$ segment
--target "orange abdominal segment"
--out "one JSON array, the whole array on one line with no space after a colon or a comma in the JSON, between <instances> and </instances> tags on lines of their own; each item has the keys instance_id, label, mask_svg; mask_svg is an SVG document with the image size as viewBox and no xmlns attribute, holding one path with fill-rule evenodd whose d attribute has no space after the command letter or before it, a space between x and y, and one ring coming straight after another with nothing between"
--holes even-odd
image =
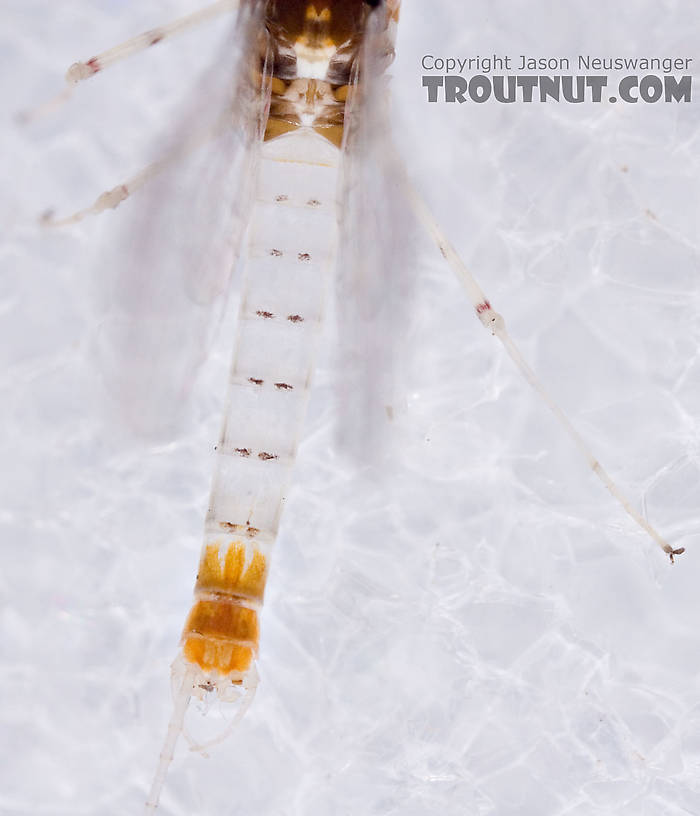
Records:
<instances>
[{"instance_id":1,"label":"orange abdominal segment","mask_svg":"<svg viewBox=\"0 0 700 816\"><path fill-rule=\"evenodd\" d=\"M185 625L185 632L200 635L206 638L218 640L227 640L256 646L258 641L258 623L256 611L227 601L217 600L215 601L195 601Z\"/></svg>"},{"instance_id":2,"label":"orange abdominal segment","mask_svg":"<svg viewBox=\"0 0 700 816\"><path fill-rule=\"evenodd\" d=\"M250 668L254 654L252 648L229 642L213 640L195 636L187 638L183 645L183 654L188 662L198 665L204 672L211 672L216 671L222 675L237 673L243 674Z\"/></svg>"},{"instance_id":3,"label":"orange abdominal segment","mask_svg":"<svg viewBox=\"0 0 700 816\"><path fill-rule=\"evenodd\" d=\"M188 662L198 665L204 672L215 672L223 676L231 676L233 682L239 682L243 674L249 669L258 649L259 631L258 614L255 607L262 602L267 571L267 558L258 548L255 541L247 542L225 538L216 542L206 544L202 555L195 591L195 600L186 622L182 637L183 654Z\"/></svg>"},{"instance_id":4,"label":"orange abdominal segment","mask_svg":"<svg viewBox=\"0 0 700 816\"><path fill-rule=\"evenodd\" d=\"M195 593L215 593L262 602L267 572L267 560L265 555L254 547L249 563L246 565L248 547L243 541L235 541L228 545L222 558L220 544L207 544L204 549L200 563Z\"/></svg>"}]
</instances>

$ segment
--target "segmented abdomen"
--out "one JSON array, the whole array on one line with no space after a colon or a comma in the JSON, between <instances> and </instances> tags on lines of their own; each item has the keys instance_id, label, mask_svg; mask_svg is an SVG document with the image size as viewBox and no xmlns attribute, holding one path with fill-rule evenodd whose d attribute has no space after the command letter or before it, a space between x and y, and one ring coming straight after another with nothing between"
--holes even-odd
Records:
<instances>
[{"instance_id":1,"label":"segmented abdomen","mask_svg":"<svg viewBox=\"0 0 700 816\"><path fill-rule=\"evenodd\" d=\"M301 128L262 144L255 205L251 218L246 269L235 354L231 371L224 425L217 448L217 461L194 600L182 637L184 658L206 674L206 682L217 683L221 679L240 684L257 655L259 629L258 616L262 603L271 549L277 534L284 493L295 458L309 392L318 335L323 318L325 277L334 262L336 239L336 188L340 150L309 128Z\"/></svg>"}]
</instances>

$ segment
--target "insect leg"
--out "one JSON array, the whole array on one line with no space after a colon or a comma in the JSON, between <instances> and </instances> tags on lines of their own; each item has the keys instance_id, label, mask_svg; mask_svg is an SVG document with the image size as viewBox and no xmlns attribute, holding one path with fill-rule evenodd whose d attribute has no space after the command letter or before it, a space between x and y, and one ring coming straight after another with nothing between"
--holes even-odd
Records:
<instances>
[{"instance_id":1,"label":"insect leg","mask_svg":"<svg viewBox=\"0 0 700 816\"><path fill-rule=\"evenodd\" d=\"M89 216L98 215L108 209L114 209L137 190L144 186L149 180L214 138L227 126L230 115L226 114L216 126L207 131L196 133L181 146L174 150L163 158L148 165L129 179L113 188L100 194L92 204L65 217L56 219L52 210L47 211L41 215L40 221L43 226L52 227L65 227L79 222Z\"/></svg>"},{"instance_id":2,"label":"insect leg","mask_svg":"<svg viewBox=\"0 0 700 816\"><path fill-rule=\"evenodd\" d=\"M235 9L238 5L237 0L218 0L212 4L163 26L144 32L117 45L83 62L75 62L66 73L66 79L67 83L74 85L93 76L99 72L119 61L199 24L220 14Z\"/></svg>"},{"instance_id":3,"label":"insect leg","mask_svg":"<svg viewBox=\"0 0 700 816\"><path fill-rule=\"evenodd\" d=\"M67 101L70 97L74 86L120 61L217 16L237 8L239 0L219 0L197 11L164 25L139 34L85 61L79 61L71 65L64 76L68 86L51 99L31 110L22 112L19 116L20 123L26 124L51 112Z\"/></svg>"},{"instance_id":4,"label":"insect leg","mask_svg":"<svg viewBox=\"0 0 700 816\"><path fill-rule=\"evenodd\" d=\"M473 276L448 240L424 201L409 182L405 172L401 172L404 191L416 215L434 240L443 256L464 286L480 321L501 343L524 377L545 403L574 442L588 465L626 512L662 549L674 563L674 556L684 553L684 548L674 549L633 506L590 450L588 446L561 408L544 387L522 355L507 331L503 317L494 310Z\"/></svg>"}]
</instances>

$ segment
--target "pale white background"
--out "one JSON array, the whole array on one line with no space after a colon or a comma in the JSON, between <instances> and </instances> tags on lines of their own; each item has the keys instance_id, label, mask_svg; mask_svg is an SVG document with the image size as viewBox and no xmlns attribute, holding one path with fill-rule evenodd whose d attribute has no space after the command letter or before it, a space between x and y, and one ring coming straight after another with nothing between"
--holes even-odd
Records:
<instances>
[{"instance_id":1,"label":"pale white background","mask_svg":"<svg viewBox=\"0 0 700 816\"><path fill-rule=\"evenodd\" d=\"M323 359L272 569L262 621L261 686L253 708L233 738L204 759L179 748L162 803L163 814L287 816L462 814L512 816L700 814L700 636L698 625L700 338L700 117L697 105L427 105L420 83L422 54L645 55L694 56L700 11L694 0L625 2L478 0L429 4L405 2L393 72L395 136L412 176L530 360L612 475L683 555L673 567L611 500L491 337L482 329L450 271L425 238L416 239L416 311L406 336L406 386L394 409L394 465L372 482L335 452L330 351ZM196 7L185 0L99 2L8 0L2 10L2 315L0 425L2 437L2 610L0 642L0 814L96 816L139 814L169 714L169 670L194 580L232 328L227 322L192 395L190 427L166 444L125 443L102 417L91 345L99 325L100 252L110 251L110 215L62 233L45 234L35 226L36 215L50 205L65 213L133 173L193 73L206 68L221 26L176 40L86 83L67 108L24 131L13 124L13 113L54 93L68 64Z\"/></svg>"}]
</instances>

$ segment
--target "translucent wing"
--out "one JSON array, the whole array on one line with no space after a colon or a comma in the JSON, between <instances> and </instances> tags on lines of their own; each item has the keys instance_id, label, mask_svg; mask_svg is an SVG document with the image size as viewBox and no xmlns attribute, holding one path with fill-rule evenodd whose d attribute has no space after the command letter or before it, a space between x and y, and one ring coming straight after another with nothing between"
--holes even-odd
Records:
<instances>
[{"instance_id":1,"label":"translucent wing","mask_svg":"<svg viewBox=\"0 0 700 816\"><path fill-rule=\"evenodd\" d=\"M108 256L98 274L104 282L104 315L97 350L107 389L133 428L148 434L166 432L177 423L178 409L204 357L221 314L248 215L255 141L262 99L254 90L251 74L258 69L256 27L259 3L243 3L217 58L195 89L178 124L172 128L156 160L156 173L122 205L125 215L114 239L116 251Z\"/></svg>"},{"instance_id":2,"label":"translucent wing","mask_svg":"<svg viewBox=\"0 0 700 816\"><path fill-rule=\"evenodd\" d=\"M366 462L376 458L385 447L390 421L402 396L402 351L405 347L412 309L413 288L411 259L415 220L408 203L401 197L400 168L391 160L392 150L387 78L384 72L393 55L381 34L381 27L370 20L357 75L363 73L363 82L353 88L346 135L341 202L341 238L336 292L339 356L338 366L340 411L339 444Z\"/></svg>"}]
</instances>

